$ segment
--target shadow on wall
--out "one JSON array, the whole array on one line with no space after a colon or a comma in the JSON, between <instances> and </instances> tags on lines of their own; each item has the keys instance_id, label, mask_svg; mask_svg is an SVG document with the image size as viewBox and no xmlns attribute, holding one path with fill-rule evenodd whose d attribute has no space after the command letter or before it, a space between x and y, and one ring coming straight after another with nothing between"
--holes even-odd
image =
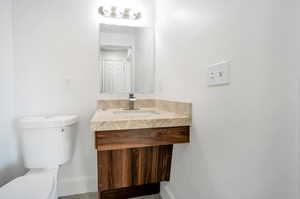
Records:
<instances>
[{"instance_id":1,"label":"shadow on wall","mask_svg":"<svg viewBox=\"0 0 300 199\"><path fill-rule=\"evenodd\" d=\"M21 167L18 163L14 164L10 164L3 168L0 168L0 187L4 185L14 179L22 175L22 174L19 173L25 173L25 169ZM22 172L19 171L22 170Z\"/></svg>"},{"instance_id":2,"label":"shadow on wall","mask_svg":"<svg viewBox=\"0 0 300 199\"><path fill-rule=\"evenodd\" d=\"M3 139L7 141L3 147L7 148L4 151L2 148L2 152L1 157L5 157L4 158L0 160L1 165L0 166L0 187L4 185L14 179L25 174L26 170L23 163L23 158L21 154L20 139L17 132L16 124L17 119L14 119L12 123L13 127L11 133L3 134L9 136L9 138L5 138Z\"/></svg>"}]
</instances>

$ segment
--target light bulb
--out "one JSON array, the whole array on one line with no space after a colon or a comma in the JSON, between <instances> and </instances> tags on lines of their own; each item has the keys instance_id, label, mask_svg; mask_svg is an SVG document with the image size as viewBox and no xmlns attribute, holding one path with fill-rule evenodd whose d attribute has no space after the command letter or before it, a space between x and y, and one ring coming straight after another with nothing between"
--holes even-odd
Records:
<instances>
[{"instance_id":1,"label":"light bulb","mask_svg":"<svg viewBox=\"0 0 300 199\"><path fill-rule=\"evenodd\" d=\"M116 17L117 13L116 14L117 8L118 7L112 6L111 9L111 16Z\"/></svg>"},{"instance_id":2,"label":"light bulb","mask_svg":"<svg viewBox=\"0 0 300 199\"><path fill-rule=\"evenodd\" d=\"M117 18L122 18L124 14L124 9L120 8L116 8L115 15Z\"/></svg>"},{"instance_id":3,"label":"light bulb","mask_svg":"<svg viewBox=\"0 0 300 199\"><path fill-rule=\"evenodd\" d=\"M103 6L99 8L99 11L102 15L107 17L111 15L111 7L109 6Z\"/></svg>"},{"instance_id":4,"label":"light bulb","mask_svg":"<svg viewBox=\"0 0 300 199\"><path fill-rule=\"evenodd\" d=\"M99 7L99 12L102 16L116 18L122 19L121 18L125 19L129 19L134 20L141 18L141 12L137 10L130 8L119 8L115 6L103 6Z\"/></svg>"},{"instance_id":5,"label":"light bulb","mask_svg":"<svg viewBox=\"0 0 300 199\"><path fill-rule=\"evenodd\" d=\"M130 16L131 9L127 8L124 9L123 18L129 18Z\"/></svg>"},{"instance_id":6,"label":"light bulb","mask_svg":"<svg viewBox=\"0 0 300 199\"><path fill-rule=\"evenodd\" d=\"M141 14L138 10L134 9L130 9L129 15L129 19L136 20L134 19L139 19L141 16Z\"/></svg>"}]
</instances>

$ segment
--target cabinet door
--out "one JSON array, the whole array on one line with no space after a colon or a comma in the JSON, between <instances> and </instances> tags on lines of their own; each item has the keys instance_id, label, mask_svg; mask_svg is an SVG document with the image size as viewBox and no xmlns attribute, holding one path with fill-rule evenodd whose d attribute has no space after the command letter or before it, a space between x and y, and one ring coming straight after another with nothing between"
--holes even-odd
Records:
<instances>
[{"instance_id":1,"label":"cabinet door","mask_svg":"<svg viewBox=\"0 0 300 199\"><path fill-rule=\"evenodd\" d=\"M140 185L155 183L163 181L168 181L170 177L170 172L172 155L173 145L166 145L162 146L128 149L120 150L102 151L98 151L98 166L99 188L102 191Z\"/></svg>"}]
</instances>

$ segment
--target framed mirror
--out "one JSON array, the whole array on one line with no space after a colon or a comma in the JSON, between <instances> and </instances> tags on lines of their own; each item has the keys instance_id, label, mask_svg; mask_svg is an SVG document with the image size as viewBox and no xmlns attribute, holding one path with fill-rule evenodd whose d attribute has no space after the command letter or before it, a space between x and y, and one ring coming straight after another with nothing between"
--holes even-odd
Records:
<instances>
[{"instance_id":1,"label":"framed mirror","mask_svg":"<svg viewBox=\"0 0 300 199\"><path fill-rule=\"evenodd\" d=\"M124 93L150 93L154 92L154 76L155 72L154 47L155 40L154 35L154 29L149 27L135 27L112 25L100 24L99 33L100 37L99 60L99 76L100 92L113 94Z\"/></svg>"}]
</instances>

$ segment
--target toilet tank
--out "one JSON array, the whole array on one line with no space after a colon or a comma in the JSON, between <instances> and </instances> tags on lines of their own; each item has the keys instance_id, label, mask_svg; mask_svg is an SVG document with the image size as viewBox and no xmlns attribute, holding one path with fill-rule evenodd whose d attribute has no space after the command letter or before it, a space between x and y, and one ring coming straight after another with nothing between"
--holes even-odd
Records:
<instances>
[{"instance_id":1,"label":"toilet tank","mask_svg":"<svg viewBox=\"0 0 300 199\"><path fill-rule=\"evenodd\" d=\"M24 160L24 164L26 168L30 169L39 168L55 168L70 161L73 155L75 146L75 140L77 132L77 125L79 118L77 115L60 115L58 116L40 116L26 117L19 119L18 124L18 128L20 133L20 137L22 152Z\"/></svg>"}]
</instances>

